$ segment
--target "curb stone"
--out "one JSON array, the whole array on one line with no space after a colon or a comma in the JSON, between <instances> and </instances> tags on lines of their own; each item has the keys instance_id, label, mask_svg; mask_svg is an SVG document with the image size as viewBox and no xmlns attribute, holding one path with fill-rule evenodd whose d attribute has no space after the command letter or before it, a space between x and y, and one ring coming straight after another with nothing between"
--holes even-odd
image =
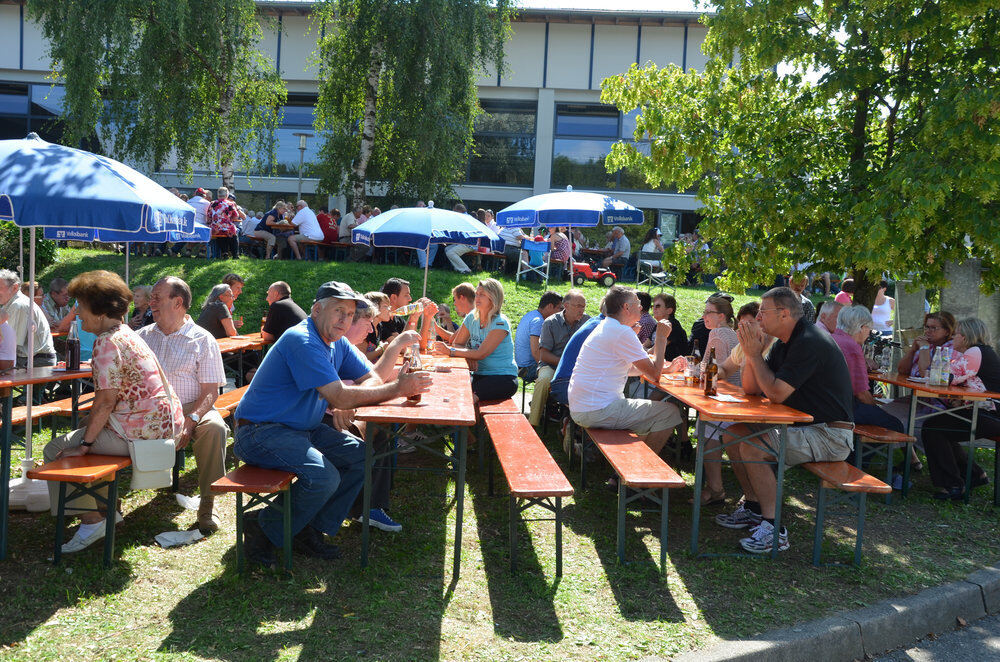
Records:
<instances>
[{"instance_id":1,"label":"curb stone","mask_svg":"<svg viewBox=\"0 0 1000 662\"><path fill-rule=\"evenodd\" d=\"M765 633L755 638L722 642L708 649L688 652L672 658L676 662L728 662L821 660L834 662L858 660L909 644L928 635L953 630L959 617L970 623L989 614L1000 612L1000 563L972 573L965 579L926 589L914 595L890 599L869 607L836 614L819 620ZM666 658L646 657L640 662L662 662Z\"/></svg>"}]
</instances>

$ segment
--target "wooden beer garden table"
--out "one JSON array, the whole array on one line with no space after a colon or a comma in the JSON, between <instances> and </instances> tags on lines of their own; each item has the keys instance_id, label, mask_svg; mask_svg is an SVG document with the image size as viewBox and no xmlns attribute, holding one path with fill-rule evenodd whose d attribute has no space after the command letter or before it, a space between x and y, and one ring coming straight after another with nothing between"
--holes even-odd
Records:
<instances>
[{"instance_id":1,"label":"wooden beer garden table","mask_svg":"<svg viewBox=\"0 0 1000 662\"><path fill-rule=\"evenodd\" d=\"M0 374L0 396L3 400L2 407L2 437L0 451L0 473L2 480L0 487L0 560L6 559L7 531L7 522L9 506L9 483L12 448L12 439L13 389L20 386L43 384L58 381L72 381L72 419L74 429L78 423L78 403L80 392L80 379L89 378L92 374L89 366L83 366L78 370L71 371L52 367L36 367L29 373L27 369L14 370L6 374Z\"/></svg>"},{"instance_id":2,"label":"wooden beer garden table","mask_svg":"<svg viewBox=\"0 0 1000 662\"><path fill-rule=\"evenodd\" d=\"M680 373L669 374L663 374L657 387L686 406L696 410L698 444L696 454L693 518L690 550L692 555L698 555L698 539L706 439L706 425L717 430L723 429L717 423L739 423L754 424L758 429L753 433L724 444L719 440L720 450L744 441L775 456L775 462L766 462L776 466L776 476L775 529L780 532L783 494L783 479L787 441L787 425L812 422L813 417L787 406L773 403L761 395L747 395L739 388L719 379L717 389L718 395L737 398L740 402L723 402L704 395L703 387L685 386L683 380L674 378ZM750 440L772 429L777 430L779 439L778 449L772 448L765 442L763 447ZM775 535L771 558L777 558L779 537ZM721 556L716 553L703 556ZM737 556L746 556L746 554L731 554Z\"/></svg>"},{"instance_id":3,"label":"wooden beer garden table","mask_svg":"<svg viewBox=\"0 0 1000 662\"><path fill-rule=\"evenodd\" d=\"M873 372L868 375L870 379L899 387L910 389L910 402L907 432L913 438L917 421L941 414L948 414L960 420L971 423L969 442L969 448L965 482L964 503L970 503L972 470L978 415L981 404L990 399L1000 399L1000 393L974 391L962 386L940 386L927 384L925 378L918 378L892 373ZM908 496L910 482L910 454L911 444L907 443L902 482L902 496ZM935 402L942 399L960 399L964 403L954 407L947 405L943 409L940 402ZM918 415L917 410L921 399L934 410L930 413ZM1000 505L1000 486L994 482L994 505ZM968 417L958 412L970 411Z\"/></svg>"},{"instance_id":4,"label":"wooden beer garden table","mask_svg":"<svg viewBox=\"0 0 1000 662\"><path fill-rule=\"evenodd\" d=\"M217 341L220 351L223 355L230 354L236 354L237 366L237 371L235 379L236 386L243 386L244 377L243 362L243 356L245 351L261 349L265 344L258 333L256 334L231 336L226 338L218 338Z\"/></svg>"},{"instance_id":5,"label":"wooden beer garden table","mask_svg":"<svg viewBox=\"0 0 1000 662\"><path fill-rule=\"evenodd\" d=\"M454 367L448 372L431 372L432 383L429 391L422 394L420 403L409 402L406 398L400 397L375 405L361 407L356 410L356 419L385 429L392 436L392 428L404 424L431 426L425 439L411 440L412 444L422 450L447 460L451 467L447 472L456 475L456 518L453 577L457 579L459 574L464 504L464 495L467 458L467 430L477 422L468 368ZM370 531L369 515L371 507L372 471L375 460L399 453L395 446L387 452L376 455L372 444L366 442L365 472L362 513L362 538L361 567L367 567ZM438 361L442 358L421 355L425 364ZM445 453L430 446L439 441L445 442ZM450 432L451 442L446 438Z\"/></svg>"}]
</instances>

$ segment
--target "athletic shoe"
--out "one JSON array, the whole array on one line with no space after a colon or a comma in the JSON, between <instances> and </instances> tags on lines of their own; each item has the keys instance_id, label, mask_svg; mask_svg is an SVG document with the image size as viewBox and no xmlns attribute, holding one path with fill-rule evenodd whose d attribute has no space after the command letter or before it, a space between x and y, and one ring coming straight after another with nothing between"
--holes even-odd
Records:
<instances>
[{"instance_id":1,"label":"athletic shoe","mask_svg":"<svg viewBox=\"0 0 1000 662\"><path fill-rule=\"evenodd\" d=\"M742 548L748 552L756 554L762 554L772 552L774 543L774 525L764 519L759 524L751 529L751 537L744 538L739 541ZM789 547L787 530L783 527L779 535L778 548L779 551L786 551Z\"/></svg>"},{"instance_id":2,"label":"athletic shoe","mask_svg":"<svg viewBox=\"0 0 1000 662\"><path fill-rule=\"evenodd\" d=\"M401 454L405 454L412 453L416 451L416 447L408 441L401 438L397 439L397 452Z\"/></svg>"},{"instance_id":3,"label":"athletic shoe","mask_svg":"<svg viewBox=\"0 0 1000 662\"><path fill-rule=\"evenodd\" d=\"M893 477L892 489L899 491L903 489L903 476L900 474L895 474ZM910 481L908 487L912 487L914 482Z\"/></svg>"},{"instance_id":4,"label":"athletic shoe","mask_svg":"<svg viewBox=\"0 0 1000 662\"><path fill-rule=\"evenodd\" d=\"M747 509L742 501L733 513L724 513L717 515L715 519L716 523L724 527L732 529L741 529L749 527L754 527L762 522L762 516Z\"/></svg>"},{"instance_id":5,"label":"athletic shoe","mask_svg":"<svg viewBox=\"0 0 1000 662\"><path fill-rule=\"evenodd\" d=\"M399 532L403 529L402 525L396 522L381 508L372 508L369 513L369 521L370 525L383 531L392 532Z\"/></svg>"},{"instance_id":6,"label":"athletic shoe","mask_svg":"<svg viewBox=\"0 0 1000 662\"><path fill-rule=\"evenodd\" d=\"M61 546L61 553L73 553L78 552L86 548L105 537L106 529L106 521L101 521L96 529L94 529L85 537L81 535L81 531L82 527L78 528L71 540ZM116 511L115 516L115 525L119 524L123 519L122 515Z\"/></svg>"}]
</instances>

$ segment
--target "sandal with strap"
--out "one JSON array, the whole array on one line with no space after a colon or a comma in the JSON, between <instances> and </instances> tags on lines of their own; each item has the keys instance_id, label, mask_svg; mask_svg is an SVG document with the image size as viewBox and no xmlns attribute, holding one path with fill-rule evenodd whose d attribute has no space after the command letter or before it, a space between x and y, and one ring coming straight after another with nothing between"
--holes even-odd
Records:
<instances>
[{"instance_id":1,"label":"sandal with strap","mask_svg":"<svg viewBox=\"0 0 1000 662\"><path fill-rule=\"evenodd\" d=\"M701 506L712 506L725 504L726 500L726 494L724 489L717 492L703 489L702 493L701 502ZM688 501L689 504L694 504L694 497L690 497Z\"/></svg>"}]
</instances>

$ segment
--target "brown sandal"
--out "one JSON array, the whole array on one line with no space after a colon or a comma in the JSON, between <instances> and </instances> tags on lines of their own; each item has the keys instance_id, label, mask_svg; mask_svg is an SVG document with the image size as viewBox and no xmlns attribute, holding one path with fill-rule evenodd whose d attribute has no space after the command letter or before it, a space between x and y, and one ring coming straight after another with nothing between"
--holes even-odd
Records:
<instances>
[{"instance_id":1,"label":"brown sandal","mask_svg":"<svg viewBox=\"0 0 1000 662\"><path fill-rule=\"evenodd\" d=\"M725 504L726 500L726 494L724 488L718 492L703 489L702 493L701 502L701 506L712 506ZM694 504L694 497L690 497L688 501L689 504Z\"/></svg>"}]
</instances>

